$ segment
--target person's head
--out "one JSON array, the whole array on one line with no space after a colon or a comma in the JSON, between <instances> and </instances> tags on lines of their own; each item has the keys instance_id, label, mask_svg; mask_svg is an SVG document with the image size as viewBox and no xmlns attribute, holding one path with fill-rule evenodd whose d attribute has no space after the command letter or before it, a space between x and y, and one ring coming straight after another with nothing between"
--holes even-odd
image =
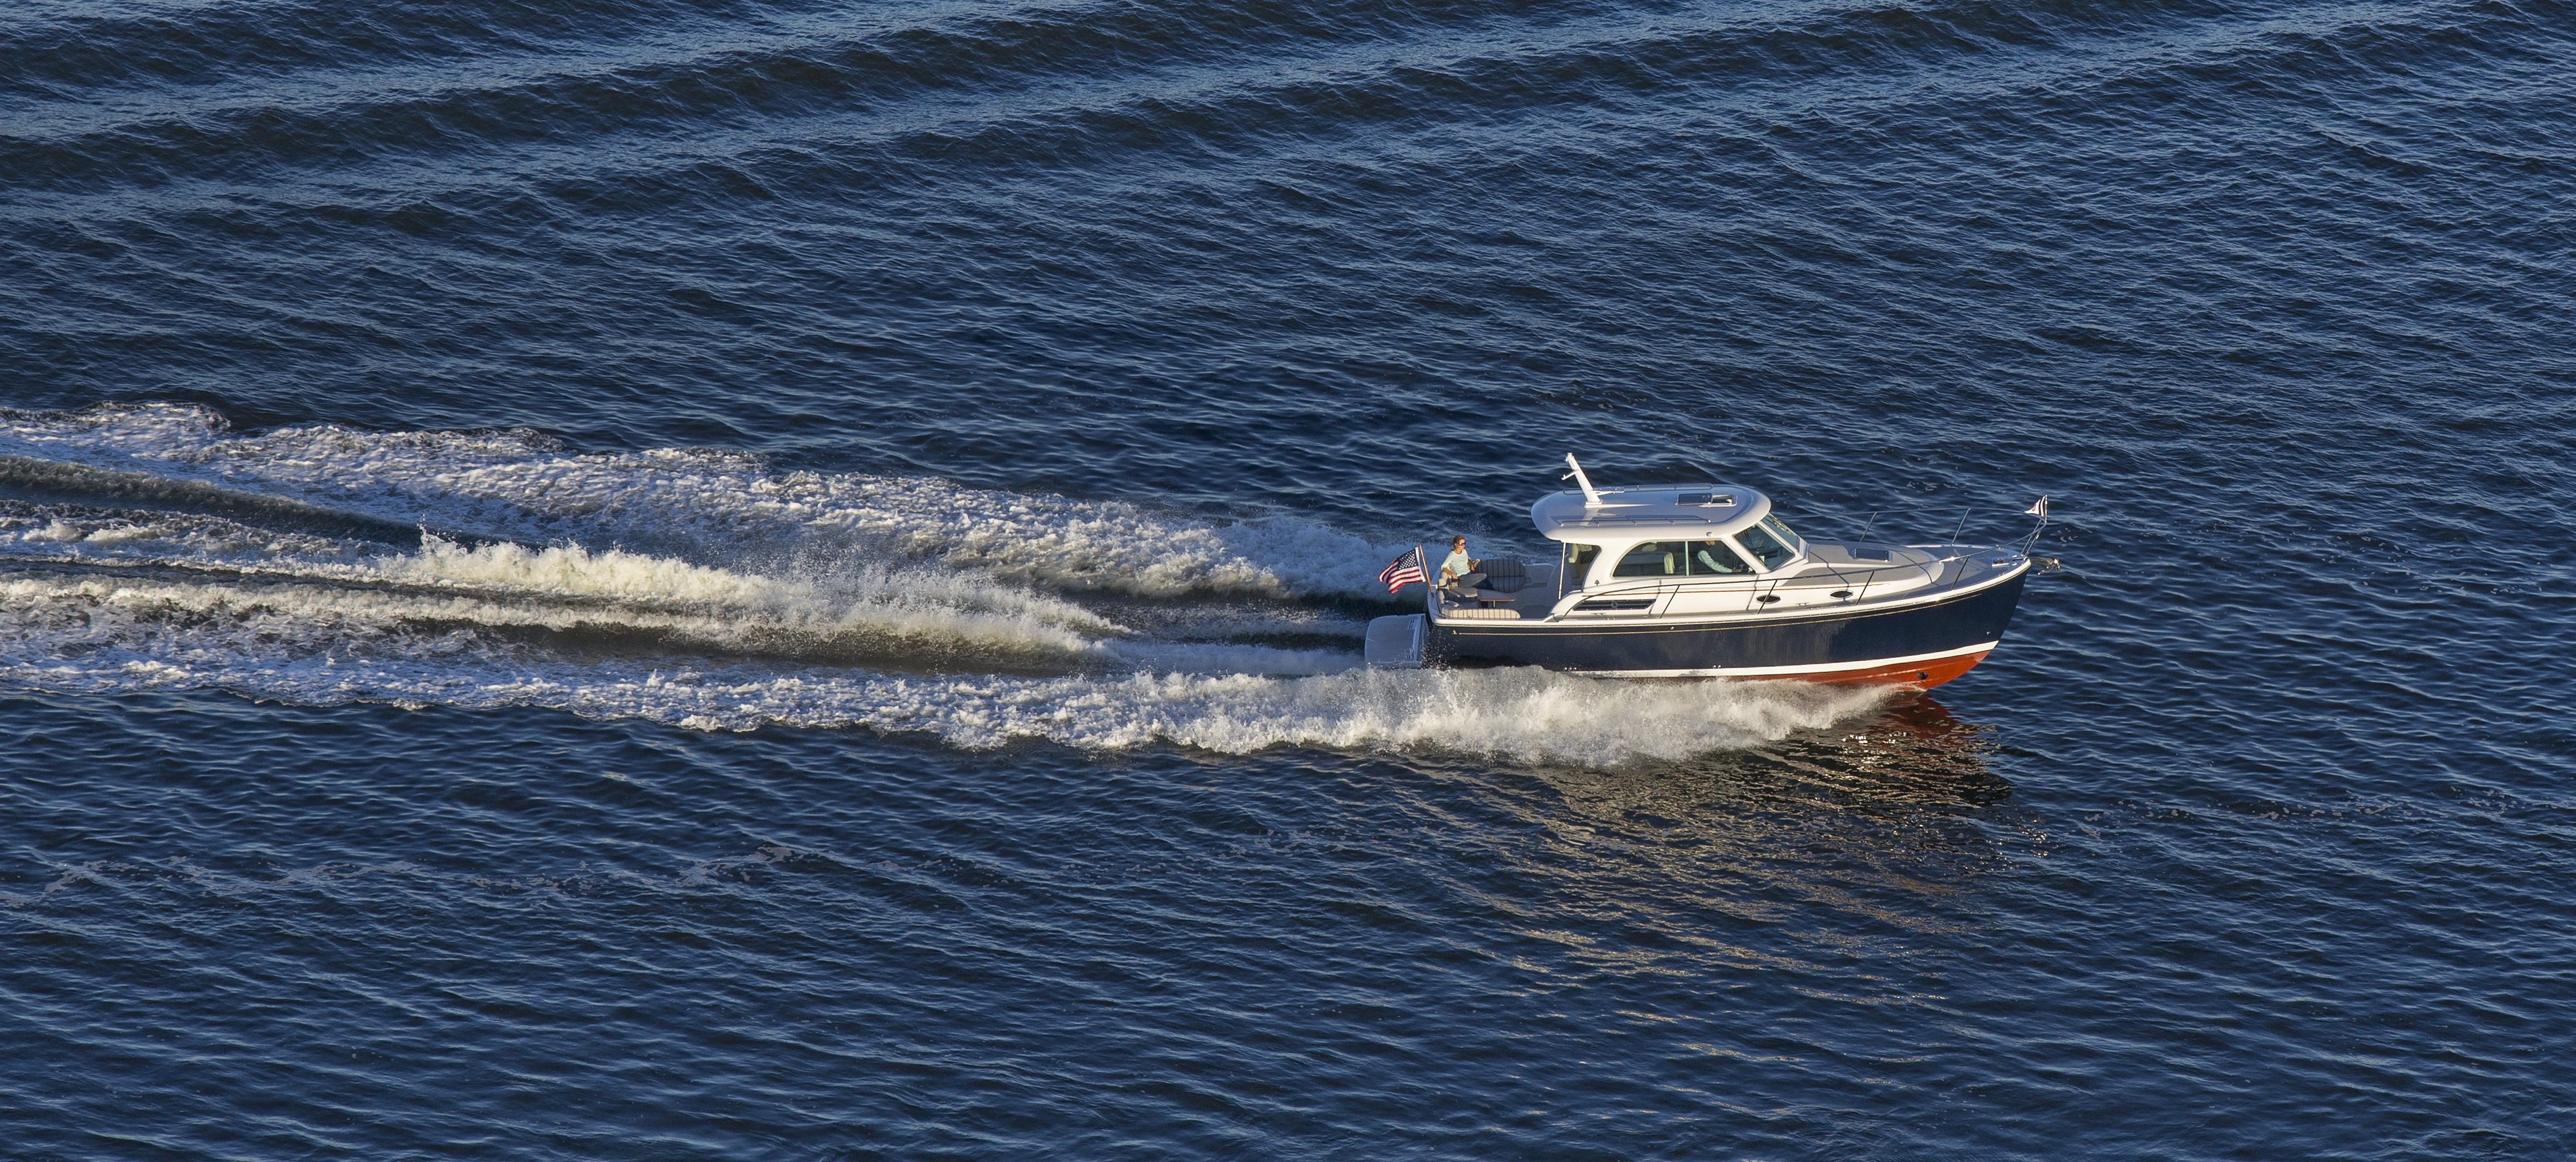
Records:
<instances>
[{"instance_id":1,"label":"person's head","mask_svg":"<svg viewBox=\"0 0 2576 1162\"><path fill-rule=\"evenodd\" d=\"M1464 536L1455 536L1450 544L1453 549L1462 551L1466 548L1467 540Z\"/></svg>"}]
</instances>

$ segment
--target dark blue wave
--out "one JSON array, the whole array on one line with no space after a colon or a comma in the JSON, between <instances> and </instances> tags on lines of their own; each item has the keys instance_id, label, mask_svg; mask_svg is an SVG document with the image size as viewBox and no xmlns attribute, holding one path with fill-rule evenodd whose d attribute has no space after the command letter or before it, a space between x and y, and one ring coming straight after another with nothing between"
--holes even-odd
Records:
<instances>
[{"instance_id":1,"label":"dark blue wave","mask_svg":"<svg viewBox=\"0 0 2576 1162\"><path fill-rule=\"evenodd\" d=\"M1513 12L1514 38L1460 27L1479 13L1442 6L1413 10L1374 5L1347 12L1276 6L1041 12L944 25L876 29L863 40L786 38L766 47L634 64L568 62L570 69L546 69L544 56L496 63L516 79L493 85L421 85L418 70L402 70L396 93L351 99L335 86L291 107L214 99L211 109L163 122L121 120L63 138L13 139L20 151L0 156L29 178L59 173L66 182L120 174L130 180L245 172L264 163L343 164L369 159L379 143L424 156L615 133L732 132L763 118L893 113L890 104L946 93L993 94L1077 78L1085 82L1071 94L1036 94L1035 124L1007 115L986 133L1071 138L1087 150L1181 145L1209 135L1257 134L1280 127L1428 123L1526 104L1534 93L1553 101L1648 97L1699 84L1800 81L1858 68L1903 67L1994 52L2040 51L2104 36L2143 36L2209 12L2124 12L2105 22L2090 7L2057 14L1978 4L1921 13L1822 9L1787 21L1650 17L1641 31L1627 14ZM1191 97L1177 104L1148 95L1169 87ZM1281 47L1295 51L1284 59L1243 58ZM1102 83L1118 74L1132 78L1127 93ZM952 152L986 156L973 142Z\"/></svg>"}]
</instances>

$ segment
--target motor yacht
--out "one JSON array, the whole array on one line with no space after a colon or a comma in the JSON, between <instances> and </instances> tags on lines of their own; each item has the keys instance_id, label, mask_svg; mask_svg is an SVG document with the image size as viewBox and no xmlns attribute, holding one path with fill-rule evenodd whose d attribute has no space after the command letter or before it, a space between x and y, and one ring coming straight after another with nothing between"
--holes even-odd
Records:
<instances>
[{"instance_id":1,"label":"motor yacht","mask_svg":"<svg viewBox=\"0 0 2576 1162\"><path fill-rule=\"evenodd\" d=\"M1425 612L1375 618L1367 629L1366 658L1375 666L1533 666L1619 677L1781 679L1936 686L1965 674L1996 647L2009 625L2033 562L2027 547L1901 544L1803 537L1778 516L1769 497L1749 487L1712 483L1597 489L1569 455L1579 489L1545 495L1530 510L1537 532L1558 546L1555 560L1483 559L1473 565L1485 578L1472 588L1443 584L1435 566L1427 568Z\"/></svg>"}]
</instances>

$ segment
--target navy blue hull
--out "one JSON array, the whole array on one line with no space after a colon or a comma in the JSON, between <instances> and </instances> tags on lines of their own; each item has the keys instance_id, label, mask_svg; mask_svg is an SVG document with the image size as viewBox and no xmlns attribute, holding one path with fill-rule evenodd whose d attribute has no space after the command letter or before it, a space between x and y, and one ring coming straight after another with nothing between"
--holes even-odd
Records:
<instances>
[{"instance_id":1,"label":"navy blue hull","mask_svg":"<svg viewBox=\"0 0 2576 1162\"><path fill-rule=\"evenodd\" d=\"M1425 660L1451 666L1525 665L1572 671L1623 672L1793 669L1832 666L1865 667L1870 663L1947 653L1997 641L2008 626L2025 586L2026 572L1991 587L1942 602L1883 612L1785 615L1778 620L1717 625L1612 626L1596 624L1463 623L1429 625Z\"/></svg>"}]
</instances>

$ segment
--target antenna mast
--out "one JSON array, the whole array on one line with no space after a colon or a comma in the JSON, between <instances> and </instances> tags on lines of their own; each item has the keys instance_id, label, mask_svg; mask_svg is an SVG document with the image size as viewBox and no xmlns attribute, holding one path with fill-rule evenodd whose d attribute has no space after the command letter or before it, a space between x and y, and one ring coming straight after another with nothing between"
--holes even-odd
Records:
<instances>
[{"instance_id":1,"label":"antenna mast","mask_svg":"<svg viewBox=\"0 0 2576 1162\"><path fill-rule=\"evenodd\" d=\"M1594 509L1602 507L1604 502L1600 494L1594 487L1573 454L1569 452L1566 456L1566 462L1571 470L1568 477L1576 481L1586 498L1586 509Z\"/></svg>"}]
</instances>

